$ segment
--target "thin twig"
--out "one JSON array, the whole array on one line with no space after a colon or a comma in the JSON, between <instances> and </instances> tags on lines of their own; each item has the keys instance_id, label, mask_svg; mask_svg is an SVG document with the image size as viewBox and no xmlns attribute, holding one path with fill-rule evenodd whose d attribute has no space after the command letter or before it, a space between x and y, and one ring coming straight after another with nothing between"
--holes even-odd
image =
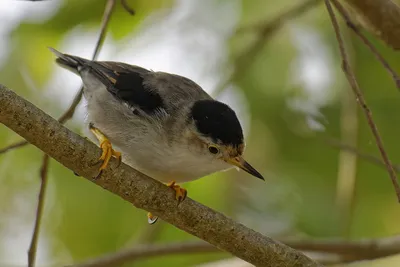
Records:
<instances>
[{"instance_id":1,"label":"thin twig","mask_svg":"<svg viewBox=\"0 0 400 267\"><path fill-rule=\"evenodd\" d=\"M37 247L40 228L44 208L45 198L45 194L47 186L48 172L49 161L50 159L48 155L44 154L43 158L43 162L40 171L41 182L39 195L38 196L38 203L36 213L34 229L32 237L30 246L28 252L28 267L34 267L35 265Z\"/></svg>"},{"instance_id":2,"label":"thin twig","mask_svg":"<svg viewBox=\"0 0 400 267\"><path fill-rule=\"evenodd\" d=\"M265 22L259 23L255 25L245 26L236 30L236 34L239 34L250 31L256 31L258 36L256 40L237 56L233 64L235 67L232 74L218 85L213 94L215 96L219 95L232 80L235 77L240 73L241 76L245 71L249 69L252 63L255 62L255 58L265 45L267 40L273 36L285 23L292 19L301 15L313 7L320 3L320 0L306 0L284 11L273 18Z\"/></svg>"},{"instance_id":3,"label":"thin twig","mask_svg":"<svg viewBox=\"0 0 400 267\"><path fill-rule=\"evenodd\" d=\"M398 89L400 89L400 78L398 74L396 72L389 64L373 44L368 40L357 26L352 21L349 14L343 6L336 0L332 0L331 2L343 17L346 22L347 26L355 33L370 50L372 53L383 66L389 73L394 81Z\"/></svg>"},{"instance_id":4,"label":"thin twig","mask_svg":"<svg viewBox=\"0 0 400 267\"><path fill-rule=\"evenodd\" d=\"M399 202L400 202L400 187L398 183L397 176L390 161L386 152L384 148L382 139L381 138L376 125L372 117L372 114L370 110L367 105L363 95L360 89L354 74L349 63L347 54L341 34L338 22L335 15L329 0L324 0L327 9L332 23L339 46L340 53L342 58L342 68L348 80L355 95L357 100L364 112L382 157L387 169L392 182Z\"/></svg>"},{"instance_id":5,"label":"thin twig","mask_svg":"<svg viewBox=\"0 0 400 267\"><path fill-rule=\"evenodd\" d=\"M22 147L28 144L28 142L24 140L22 141L18 141L20 142L15 143L3 148L4 149L0 149L0 154L2 154L12 150L18 148Z\"/></svg>"},{"instance_id":6,"label":"thin twig","mask_svg":"<svg viewBox=\"0 0 400 267\"><path fill-rule=\"evenodd\" d=\"M130 7L126 0L121 0L121 4L127 12L131 15L135 15L135 10Z\"/></svg>"},{"instance_id":7,"label":"thin twig","mask_svg":"<svg viewBox=\"0 0 400 267\"><path fill-rule=\"evenodd\" d=\"M40 192L38 198L38 203L36 216L34 230L32 237L31 243L28 252L28 267L34 267L35 265L36 254L37 248L38 238L40 230L40 225L43 213L43 209L47 184L49 157L47 154L44 154L41 170L41 181ZM116 0L109 0L106 5L102 21L100 33L98 38L92 58L94 60L96 59L99 53L104 42L107 30L107 27L109 23L113 9L114 9ZM73 117L77 106L82 98L83 92L83 85L77 94L74 99L71 105L58 120L62 124L63 124Z\"/></svg>"}]
</instances>

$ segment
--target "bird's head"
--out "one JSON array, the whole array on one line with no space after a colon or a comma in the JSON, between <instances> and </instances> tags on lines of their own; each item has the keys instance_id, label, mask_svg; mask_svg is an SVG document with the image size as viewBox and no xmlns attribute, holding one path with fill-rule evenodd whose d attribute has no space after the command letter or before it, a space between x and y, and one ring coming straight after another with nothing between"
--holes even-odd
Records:
<instances>
[{"instance_id":1,"label":"bird's head","mask_svg":"<svg viewBox=\"0 0 400 267\"><path fill-rule=\"evenodd\" d=\"M227 105L215 100L199 100L192 106L189 118L194 132L194 136L198 139L201 148L210 159L224 162L232 166L237 167L258 178L264 180L263 176L254 168L244 160L243 155L245 147L242 128L238 119L234 111Z\"/></svg>"}]
</instances>

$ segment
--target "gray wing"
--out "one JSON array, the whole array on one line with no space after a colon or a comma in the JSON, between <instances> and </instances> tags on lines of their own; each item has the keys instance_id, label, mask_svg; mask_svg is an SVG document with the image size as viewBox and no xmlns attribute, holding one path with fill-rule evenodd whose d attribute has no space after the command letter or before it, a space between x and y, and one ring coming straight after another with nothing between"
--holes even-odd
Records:
<instances>
[{"instance_id":1,"label":"gray wing","mask_svg":"<svg viewBox=\"0 0 400 267\"><path fill-rule=\"evenodd\" d=\"M181 76L162 72L154 72L140 67L118 62L104 61L93 61L62 53L52 48L50 50L58 56L57 62L61 65L75 72L80 73L84 71L88 71L102 83L106 86L107 90L117 99L127 104L136 110L139 109L148 115L161 110L169 114L174 113L196 101L202 99L212 99L201 87L191 80Z\"/></svg>"},{"instance_id":2,"label":"gray wing","mask_svg":"<svg viewBox=\"0 0 400 267\"><path fill-rule=\"evenodd\" d=\"M151 91L155 92L161 96L161 97L167 105L167 109L172 112L177 111L183 107L186 107L191 104L198 100L207 99L212 99L212 97L205 92L200 86L193 81L185 77L173 74L162 72L149 72L145 77L144 83L144 87Z\"/></svg>"},{"instance_id":3,"label":"gray wing","mask_svg":"<svg viewBox=\"0 0 400 267\"><path fill-rule=\"evenodd\" d=\"M177 112L182 108L201 99L212 99L200 86L191 80L181 76L163 72L153 72L140 67L116 62L106 62L91 62L90 66L104 75L104 82L107 86L107 90L118 99L127 103L131 106L138 108L149 114L161 109L165 110L169 114Z\"/></svg>"}]
</instances>

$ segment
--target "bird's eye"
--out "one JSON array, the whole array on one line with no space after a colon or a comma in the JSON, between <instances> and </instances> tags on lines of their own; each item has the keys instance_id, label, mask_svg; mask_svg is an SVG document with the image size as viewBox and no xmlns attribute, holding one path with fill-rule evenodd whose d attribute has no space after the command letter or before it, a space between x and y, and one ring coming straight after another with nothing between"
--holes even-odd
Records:
<instances>
[{"instance_id":1,"label":"bird's eye","mask_svg":"<svg viewBox=\"0 0 400 267\"><path fill-rule=\"evenodd\" d=\"M208 148L210 153L214 154L218 154L219 153L219 149L215 146L213 145L209 145L209 147Z\"/></svg>"}]
</instances>

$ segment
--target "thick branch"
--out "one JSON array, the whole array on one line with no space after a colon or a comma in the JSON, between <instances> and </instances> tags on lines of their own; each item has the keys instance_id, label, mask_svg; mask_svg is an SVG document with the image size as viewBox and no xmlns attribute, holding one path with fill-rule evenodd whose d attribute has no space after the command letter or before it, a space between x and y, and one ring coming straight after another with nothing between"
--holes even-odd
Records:
<instances>
[{"instance_id":1,"label":"thick branch","mask_svg":"<svg viewBox=\"0 0 400 267\"><path fill-rule=\"evenodd\" d=\"M283 244L254 231L228 218L223 215L188 198L178 206L172 190L161 183L138 172L124 164L113 170L108 167L96 182L92 178L96 173L98 166L94 166L102 152L97 146L84 138L70 131L48 115L4 86L0 85L0 122L5 125L66 167L111 192L132 203L135 207L149 211L179 228L208 242L215 246L257 266L321 266L303 254ZM116 159L111 159L110 166L116 166Z\"/></svg>"},{"instance_id":2,"label":"thick branch","mask_svg":"<svg viewBox=\"0 0 400 267\"><path fill-rule=\"evenodd\" d=\"M400 48L400 8L398 4L393 0L344 0L361 15L372 31L375 34L383 40L390 46L398 51Z\"/></svg>"}]
</instances>

